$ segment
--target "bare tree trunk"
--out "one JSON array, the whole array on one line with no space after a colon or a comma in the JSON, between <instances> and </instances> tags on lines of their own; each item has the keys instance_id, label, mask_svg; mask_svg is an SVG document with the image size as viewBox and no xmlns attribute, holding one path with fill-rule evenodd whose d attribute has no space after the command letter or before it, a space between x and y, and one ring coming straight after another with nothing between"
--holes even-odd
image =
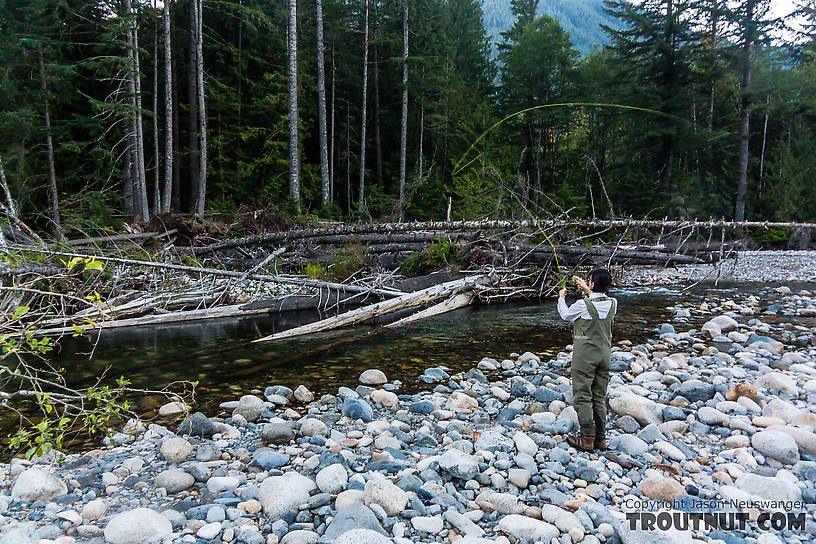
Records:
<instances>
[{"instance_id":1,"label":"bare tree trunk","mask_svg":"<svg viewBox=\"0 0 816 544\"><path fill-rule=\"evenodd\" d=\"M196 4L199 0L189 0L190 29L188 83L189 125L188 144L190 179L190 193L189 210L195 211L198 191L199 177L199 141L198 134L199 128L198 124L197 67L197 55L196 48L197 40L196 36L198 31L197 27Z\"/></svg>"},{"instance_id":2,"label":"bare tree trunk","mask_svg":"<svg viewBox=\"0 0 816 544\"><path fill-rule=\"evenodd\" d=\"M205 207L207 164L207 129L206 106L204 82L203 39L203 0L197 0L196 19L197 24L196 43L196 64L199 126L199 182L195 210L195 214L203 219Z\"/></svg>"},{"instance_id":3,"label":"bare tree trunk","mask_svg":"<svg viewBox=\"0 0 816 544\"><path fill-rule=\"evenodd\" d=\"M334 46L332 49L332 74L331 97L331 119L330 162L330 188L329 201L332 205L334 201L334 188L335 166L335 143L336 137L335 128L335 91L336 77L335 54Z\"/></svg>"},{"instance_id":4,"label":"bare tree trunk","mask_svg":"<svg viewBox=\"0 0 816 544\"><path fill-rule=\"evenodd\" d=\"M761 152L760 165L760 171L759 176L760 180L764 177L764 169L766 149L767 137L767 133L769 118L768 106L770 97L767 95L766 104L766 109L764 121L763 135Z\"/></svg>"},{"instance_id":5,"label":"bare tree trunk","mask_svg":"<svg viewBox=\"0 0 816 544\"><path fill-rule=\"evenodd\" d=\"M164 183L161 202L161 212L169 213L173 191L173 144L174 140L173 121L174 117L173 102L173 83L171 29L170 0L165 0L163 11L164 34L165 78L165 145L164 168Z\"/></svg>"},{"instance_id":6,"label":"bare tree trunk","mask_svg":"<svg viewBox=\"0 0 816 544\"><path fill-rule=\"evenodd\" d=\"M56 183L54 151L51 130L50 113L43 52L41 46L39 49L39 58L41 82L41 89L43 93L44 103L44 120L46 132L46 142L48 161L49 196L51 208L51 219L56 232L61 236L61 226L58 195Z\"/></svg>"},{"instance_id":7,"label":"bare tree trunk","mask_svg":"<svg viewBox=\"0 0 816 544\"><path fill-rule=\"evenodd\" d=\"M158 109L158 73L159 69L158 56L158 40L159 26L157 20L154 30L153 67L153 120L152 124L153 128L154 176L153 214L161 213L161 196L160 173L159 173L161 161L159 155L159 135L158 124L159 120ZM156 0L153 0L153 14L155 18L157 8Z\"/></svg>"},{"instance_id":8,"label":"bare tree trunk","mask_svg":"<svg viewBox=\"0 0 816 544\"><path fill-rule=\"evenodd\" d=\"M424 175L423 168L423 159L424 121L424 103L420 105L420 127L418 155L418 176L417 181L420 182L422 181Z\"/></svg>"},{"instance_id":9,"label":"bare tree trunk","mask_svg":"<svg viewBox=\"0 0 816 544\"><path fill-rule=\"evenodd\" d=\"M143 132L142 130L140 70L138 50L138 37L136 21L130 0L123 0L123 5L127 19L128 17L126 36L128 48L128 87L131 98L131 106L133 110L131 114L131 167L132 171L134 212L137 218L147 222L149 218L144 162Z\"/></svg>"},{"instance_id":10,"label":"bare tree trunk","mask_svg":"<svg viewBox=\"0 0 816 544\"><path fill-rule=\"evenodd\" d=\"M384 181L382 157L382 144L380 120L379 74L379 62L378 47L376 44L376 35L375 37L375 45L373 46L374 56L373 68L374 82L374 132L376 179L377 183L380 187L384 187Z\"/></svg>"},{"instance_id":11,"label":"bare tree trunk","mask_svg":"<svg viewBox=\"0 0 816 544\"><path fill-rule=\"evenodd\" d=\"M143 222L149 220L149 201L147 192L145 157L144 134L142 108L141 73L138 34L138 23L134 13L134 17L132 25L132 32L134 60L134 72L133 77L135 84L137 135L137 147L138 161L137 165L139 172L139 197L141 201L141 213Z\"/></svg>"},{"instance_id":12,"label":"bare tree trunk","mask_svg":"<svg viewBox=\"0 0 816 544\"><path fill-rule=\"evenodd\" d=\"M350 140L350 102L347 101L347 136L346 140L347 172L347 205L348 215L351 216L352 200L350 162L351 153Z\"/></svg>"},{"instance_id":13,"label":"bare tree trunk","mask_svg":"<svg viewBox=\"0 0 816 544\"><path fill-rule=\"evenodd\" d=\"M707 129L706 146L708 154L711 155L713 143L712 139L715 102L715 82L712 73L709 81L710 92L709 95L709 107L707 125ZM711 8L711 52L712 56L716 54L717 40L717 31L719 15L719 0L713 0L713 4ZM713 73L714 61L712 57L712 65L711 69Z\"/></svg>"},{"instance_id":14,"label":"bare tree trunk","mask_svg":"<svg viewBox=\"0 0 816 544\"><path fill-rule=\"evenodd\" d=\"M320 148L320 152L322 200L322 206L327 207L330 202L329 152L328 154L327 131L326 96L325 73L324 46L323 17L322 6L321 0L316 0L316 21L317 43L318 89L319 142Z\"/></svg>"},{"instance_id":15,"label":"bare tree trunk","mask_svg":"<svg viewBox=\"0 0 816 544\"><path fill-rule=\"evenodd\" d=\"M300 210L299 162L298 119L297 59L297 0L289 0L288 50L289 70L289 114L290 136L289 150L290 154L290 171L289 176L291 197L298 211Z\"/></svg>"},{"instance_id":16,"label":"bare tree trunk","mask_svg":"<svg viewBox=\"0 0 816 544\"><path fill-rule=\"evenodd\" d=\"M365 210L365 163L366 141L367 100L368 74L368 57L369 35L369 0L364 0L365 13L364 18L364 44L363 67L362 99L361 118L361 136L359 164L360 165L359 186L359 211Z\"/></svg>"},{"instance_id":17,"label":"bare tree trunk","mask_svg":"<svg viewBox=\"0 0 816 544\"><path fill-rule=\"evenodd\" d=\"M172 59L171 73L172 91L172 103L173 151L173 170L172 183L171 208L177 211L182 211L181 198L181 183L180 150L181 146L180 141L180 126L179 103L180 103L178 91L179 81L177 56L171 55ZM171 38L175 33L175 23L171 16L171 30L170 34Z\"/></svg>"},{"instance_id":18,"label":"bare tree trunk","mask_svg":"<svg viewBox=\"0 0 816 544\"><path fill-rule=\"evenodd\" d=\"M405 190L407 166L407 127L408 105L408 56L409 52L408 31L408 5L407 0L404 0L403 7L403 66L402 83L403 87L402 98L401 125L400 154L399 195L399 221L405 220L406 197Z\"/></svg>"},{"instance_id":19,"label":"bare tree trunk","mask_svg":"<svg viewBox=\"0 0 816 544\"><path fill-rule=\"evenodd\" d=\"M751 105L749 94L752 76L751 62L754 39L754 32L752 28L755 0L749 0L746 6L746 17L747 23L743 32L742 57L740 125L739 142L738 180L735 210L735 221L743 221L745 217L745 199L747 191L747 177L749 162L750 125Z\"/></svg>"}]
</instances>

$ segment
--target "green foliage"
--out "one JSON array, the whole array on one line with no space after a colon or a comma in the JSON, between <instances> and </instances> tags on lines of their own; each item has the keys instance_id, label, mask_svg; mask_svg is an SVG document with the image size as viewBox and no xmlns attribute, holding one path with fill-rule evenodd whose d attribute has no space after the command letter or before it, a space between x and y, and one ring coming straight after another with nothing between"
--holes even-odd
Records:
<instances>
[{"instance_id":1,"label":"green foliage","mask_svg":"<svg viewBox=\"0 0 816 544\"><path fill-rule=\"evenodd\" d=\"M778 246L787 244L791 234L791 229L787 228L770 228L750 232L751 236L755 242L763 246Z\"/></svg>"},{"instance_id":2,"label":"green foliage","mask_svg":"<svg viewBox=\"0 0 816 544\"><path fill-rule=\"evenodd\" d=\"M447 266L452 263L458 250L458 246L450 241L449 239L440 237L435 240L426 250L419 252L412 252L411 256L401 264L400 271L407 276L416 276L438 270Z\"/></svg>"},{"instance_id":3,"label":"green foliage","mask_svg":"<svg viewBox=\"0 0 816 544\"><path fill-rule=\"evenodd\" d=\"M327 275L327 268L319 263L308 263L304 268L304 274L307 278L315 280L322 280L326 279Z\"/></svg>"}]
</instances>

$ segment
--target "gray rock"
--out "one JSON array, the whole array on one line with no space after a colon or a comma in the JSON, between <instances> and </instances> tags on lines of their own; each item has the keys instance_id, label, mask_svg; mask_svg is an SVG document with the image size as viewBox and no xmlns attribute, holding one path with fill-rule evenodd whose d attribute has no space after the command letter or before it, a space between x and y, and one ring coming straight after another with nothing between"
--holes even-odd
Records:
<instances>
[{"instance_id":1,"label":"gray rock","mask_svg":"<svg viewBox=\"0 0 816 544\"><path fill-rule=\"evenodd\" d=\"M197 412L183 420L179 428L178 433L180 435L189 435L199 437L211 437L216 431L216 427L202 412Z\"/></svg>"},{"instance_id":2,"label":"gray rock","mask_svg":"<svg viewBox=\"0 0 816 544\"><path fill-rule=\"evenodd\" d=\"M333 542L335 544L391 544L392 540L374 531L366 529L354 529L343 534Z\"/></svg>"},{"instance_id":3,"label":"gray rock","mask_svg":"<svg viewBox=\"0 0 816 544\"><path fill-rule=\"evenodd\" d=\"M180 469L170 469L160 472L155 478L155 482L158 487L164 487L169 494L174 494L187 489L194 485L195 481L194 477L190 474Z\"/></svg>"},{"instance_id":4,"label":"gray rock","mask_svg":"<svg viewBox=\"0 0 816 544\"><path fill-rule=\"evenodd\" d=\"M273 418L261 428L261 439L266 443L280 445L285 445L290 443L295 437L295 435L292 424L279 418Z\"/></svg>"},{"instance_id":5,"label":"gray rock","mask_svg":"<svg viewBox=\"0 0 816 544\"><path fill-rule=\"evenodd\" d=\"M261 415L265 408L264 402L259 397L252 395L243 395L240 399L237 407L233 411L233 416L238 415L242 416L249 422L255 422Z\"/></svg>"},{"instance_id":6,"label":"gray rock","mask_svg":"<svg viewBox=\"0 0 816 544\"><path fill-rule=\"evenodd\" d=\"M327 528L322 540L329 541L336 539L346 532L358 529L364 529L376 532L382 535L388 535L381 526L376 516L371 509L364 505L359 503L353 503L337 513L332 521Z\"/></svg>"},{"instance_id":7,"label":"gray rock","mask_svg":"<svg viewBox=\"0 0 816 544\"><path fill-rule=\"evenodd\" d=\"M754 449L766 456L786 464L794 464L798 462L800 458L797 443L792 437L784 433L770 430L756 432L751 438L751 443Z\"/></svg>"},{"instance_id":8,"label":"gray rock","mask_svg":"<svg viewBox=\"0 0 816 544\"><path fill-rule=\"evenodd\" d=\"M439 464L440 468L456 478L463 480L469 480L475 478L479 471L479 465L475 458L457 449L449 449L443 454L439 460Z\"/></svg>"}]
</instances>

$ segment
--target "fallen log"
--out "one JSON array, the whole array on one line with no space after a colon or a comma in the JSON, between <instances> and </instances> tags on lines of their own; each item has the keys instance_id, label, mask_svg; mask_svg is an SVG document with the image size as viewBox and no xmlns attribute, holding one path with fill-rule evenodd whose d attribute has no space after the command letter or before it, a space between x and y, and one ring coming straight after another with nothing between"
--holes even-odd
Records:
<instances>
[{"instance_id":1,"label":"fallen log","mask_svg":"<svg viewBox=\"0 0 816 544\"><path fill-rule=\"evenodd\" d=\"M343 235L388 234L422 231L437 232L454 232L484 230L508 231L518 229L534 229L538 231L545 229L588 228L640 228L701 229L796 228L816 228L816 223L737 221L713 220L706 221L690 220L646 220L626 219L604 220L570 220L535 219L531 220L506 220L417 222L393 223L364 223L349 225L337 225L323 228L307 229L261 234L228 240L207 246L186 248L196 254L204 254L219 250L248 245L265 244L291 240Z\"/></svg>"},{"instance_id":2,"label":"fallen log","mask_svg":"<svg viewBox=\"0 0 816 544\"><path fill-rule=\"evenodd\" d=\"M284 331L255 340L256 343L275 340L324 331L356 324L406 308L415 307L452 294L471 291L477 287L487 285L493 281L489 276L480 275L469 277L435 286L388 300L359 308L340 315Z\"/></svg>"},{"instance_id":3,"label":"fallen log","mask_svg":"<svg viewBox=\"0 0 816 544\"><path fill-rule=\"evenodd\" d=\"M140 266L179 271L187 273L211 275L236 278L298 285L310 287L334 289L342 292L363 293L369 293L384 297L391 297L400 296L406 294L395 290L321 281L289 276L259 274L216 269L212 268L190 266L139 260L63 252L52 252L43 250L27 249L29 251L60 256L86 258L93 258L100 261L110 262L130 266Z\"/></svg>"},{"instance_id":4,"label":"fallen log","mask_svg":"<svg viewBox=\"0 0 816 544\"><path fill-rule=\"evenodd\" d=\"M444 301L389 324L385 325L385 328L395 328L424 319L459 309L467 306L471 304L477 295L472 291L460 293Z\"/></svg>"},{"instance_id":5,"label":"fallen log","mask_svg":"<svg viewBox=\"0 0 816 544\"><path fill-rule=\"evenodd\" d=\"M91 238L76 239L72 240L67 240L67 244L71 246L80 246L84 245L97 244L138 240L150 238L162 238L170 236L177 233L177 229L172 229L162 233L155 232L137 233L113 235Z\"/></svg>"}]
</instances>

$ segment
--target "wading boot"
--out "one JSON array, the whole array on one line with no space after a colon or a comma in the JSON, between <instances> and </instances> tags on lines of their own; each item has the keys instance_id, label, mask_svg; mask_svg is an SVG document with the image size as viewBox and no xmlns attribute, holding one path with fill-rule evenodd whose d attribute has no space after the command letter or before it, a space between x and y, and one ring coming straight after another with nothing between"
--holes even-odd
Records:
<instances>
[{"instance_id":1,"label":"wading boot","mask_svg":"<svg viewBox=\"0 0 816 544\"><path fill-rule=\"evenodd\" d=\"M577 449L588 452L593 451L595 444L595 436L594 436L580 434L577 436L568 435L566 438L569 444Z\"/></svg>"},{"instance_id":2,"label":"wading boot","mask_svg":"<svg viewBox=\"0 0 816 544\"><path fill-rule=\"evenodd\" d=\"M607 449L608 447L604 435L599 435L594 438L594 449L603 451Z\"/></svg>"}]
</instances>

